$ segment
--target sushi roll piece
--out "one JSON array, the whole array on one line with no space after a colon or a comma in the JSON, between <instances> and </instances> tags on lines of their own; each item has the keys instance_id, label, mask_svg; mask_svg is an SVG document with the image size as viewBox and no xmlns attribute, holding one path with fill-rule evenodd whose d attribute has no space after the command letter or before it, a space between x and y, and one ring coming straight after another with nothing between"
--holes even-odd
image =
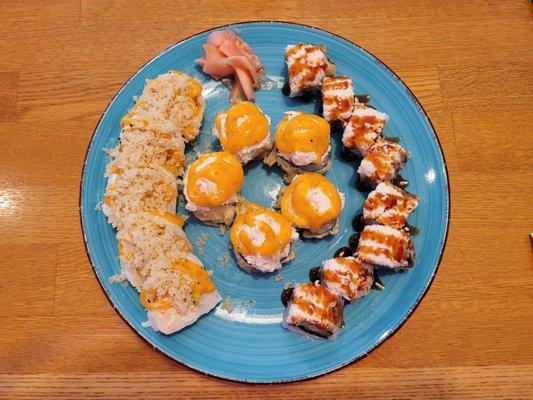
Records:
<instances>
[{"instance_id":1,"label":"sushi roll piece","mask_svg":"<svg viewBox=\"0 0 533 400\"><path fill-rule=\"evenodd\" d=\"M331 165L330 126L324 119L318 116L299 112L292 111L287 113L277 127L275 137L275 155L273 151L265 160L269 166L276 162L285 173L286 180L290 182L295 175L307 172L312 172L323 173L329 169ZM271 157L275 156L275 162Z\"/></svg>"},{"instance_id":2,"label":"sushi roll piece","mask_svg":"<svg viewBox=\"0 0 533 400\"><path fill-rule=\"evenodd\" d=\"M205 108L204 100L202 96L202 86L199 80L178 71L171 71L155 78L146 80L144 90L129 113L122 119L121 124L122 128L129 126L140 129L148 129L168 133L175 137L182 137L185 142L190 142L198 136Z\"/></svg>"},{"instance_id":3,"label":"sushi roll piece","mask_svg":"<svg viewBox=\"0 0 533 400\"><path fill-rule=\"evenodd\" d=\"M107 165L106 176L108 177L119 171L130 168L141 167L162 167L166 169L174 175L182 176L183 172L185 160L184 153L184 142L181 136L176 137L168 133L160 133L156 131L142 130L130 127L125 127L120 134L120 144L115 148L107 153L114 159Z\"/></svg>"},{"instance_id":4,"label":"sushi roll piece","mask_svg":"<svg viewBox=\"0 0 533 400\"><path fill-rule=\"evenodd\" d=\"M419 200L419 196L411 194L405 191L389 182L380 182L377 186L368 196L363 205L363 216L364 222L368 224L375 223L390 226L397 229L402 228L406 223L408 217L417 207Z\"/></svg>"},{"instance_id":5,"label":"sushi roll piece","mask_svg":"<svg viewBox=\"0 0 533 400\"><path fill-rule=\"evenodd\" d=\"M314 282L318 281L329 289L349 302L352 302L363 297L369 293L374 280L374 273L371 266L354 257L337 257L324 261L323 266L310 270L310 279Z\"/></svg>"},{"instance_id":6,"label":"sushi roll piece","mask_svg":"<svg viewBox=\"0 0 533 400\"><path fill-rule=\"evenodd\" d=\"M317 283L304 283L296 286L291 290L284 291L282 298L286 303L286 309L283 316L282 327L292 332L297 333L309 338L314 339L318 338L330 340L335 340L340 329L343 323L343 299L325 286Z\"/></svg>"},{"instance_id":7,"label":"sushi roll piece","mask_svg":"<svg viewBox=\"0 0 533 400\"><path fill-rule=\"evenodd\" d=\"M219 140L223 149L233 154L243 164L247 164L251 160L264 157L272 148L272 143L270 137L270 121L255 104L245 101L236 104L229 108L227 112L217 114L215 118L215 123L213 127L213 133Z\"/></svg>"},{"instance_id":8,"label":"sushi roll piece","mask_svg":"<svg viewBox=\"0 0 533 400\"><path fill-rule=\"evenodd\" d=\"M389 226L381 225L367 225L361 233L356 254L361 261L376 266L396 270L404 270L412 267L415 256L415 250L414 245L409 235L403 230L393 228Z\"/></svg>"},{"instance_id":9,"label":"sushi roll piece","mask_svg":"<svg viewBox=\"0 0 533 400\"><path fill-rule=\"evenodd\" d=\"M236 219L230 230L230 240L239 266L247 272L272 272L281 268L283 263L290 261L295 257L293 246L293 242L298 239L298 234L289 220L279 213L267 209L256 204L248 203Z\"/></svg>"},{"instance_id":10,"label":"sushi roll piece","mask_svg":"<svg viewBox=\"0 0 533 400\"><path fill-rule=\"evenodd\" d=\"M325 177L317 173L306 173L296 177L285 190L281 196L279 202L282 215L294 224L298 229L302 230L302 235L307 238L320 238L337 233L339 227L338 220L344 205L344 195Z\"/></svg>"},{"instance_id":11,"label":"sushi roll piece","mask_svg":"<svg viewBox=\"0 0 533 400\"><path fill-rule=\"evenodd\" d=\"M168 335L174 333L195 322L204 314L210 311L221 301L221 297L211 279L210 272L204 269L200 260L191 253L183 254L178 258L171 260L162 257L148 261L149 274L142 284L140 291L140 302L147 311L148 323L153 330Z\"/></svg>"},{"instance_id":12,"label":"sushi roll piece","mask_svg":"<svg viewBox=\"0 0 533 400\"><path fill-rule=\"evenodd\" d=\"M175 176L163 167L140 167L123 170L119 168L109 175L108 181L102 204L102 210L114 228L120 228L125 217L133 213L144 211L148 211L175 212L177 197L177 182Z\"/></svg>"},{"instance_id":13,"label":"sushi roll piece","mask_svg":"<svg viewBox=\"0 0 533 400\"><path fill-rule=\"evenodd\" d=\"M373 145L369 149L365 155L357 171L362 182L366 184L374 187L381 182L394 180L397 176L400 170L408 160L409 153L397 144L378 137Z\"/></svg>"},{"instance_id":14,"label":"sushi roll piece","mask_svg":"<svg viewBox=\"0 0 533 400\"><path fill-rule=\"evenodd\" d=\"M342 139L343 145L358 157L364 157L367 152L381 134L384 127L389 118L386 114L369 107L367 107L363 104L357 103L351 111L344 130Z\"/></svg>"},{"instance_id":15,"label":"sushi roll piece","mask_svg":"<svg viewBox=\"0 0 533 400\"><path fill-rule=\"evenodd\" d=\"M344 124L349 118L355 103L354 91L351 78L346 76L341 76L337 77L325 77L323 81L322 92L323 114L324 119L329 122L339 121Z\"/></svg>"},{"instance_id":16,"label":"sushi roll piece","mask_svg":"<svg viewBox=\"0 0 533 400\"><path fill-rule=\"evenodd\" d=\"M288 45L285 52L285 58L288 70L289 88L290 88L289 97L295 97L309 93L313 93L319 90L322 86L323 81L326 76L334 76L335 72L335 66L327 57L325 45L300 44Z\"/></svg>"},{"instance_id":17,"label":"sushi roll piece","mask_svg":"<svg viewBox=\"0 0 533 400\"><path fill-rule=\"evenodd\" d=\"M138 288L150 273L147 267L149 261L158 257L164 257L168 259L176 258L183 253L188 253L192 252L192 247L182 228L185 222L183 218L173 212L165 212L153 211L151 212L141 212L128 215L124 220L123 224L117 233L118 249L122 275L127 278L134 287Z\"/></svg>"},{"instance_id":18,"label":"sushi roll piece","mask_svg":"<svg viewBox=\"0 0 533 400\"><path fill-rule=\"evenodd\" d=\"M242 166L237 158L226 150L221 152L207 153L201 156L189 166L184 178L184 194L187 201L186 209L194 214L199 219L209 224L218 225L231 225L236 215L236 206L241 200L239 192L244 182L244 174Z\"/></svg>"}]
</instances>

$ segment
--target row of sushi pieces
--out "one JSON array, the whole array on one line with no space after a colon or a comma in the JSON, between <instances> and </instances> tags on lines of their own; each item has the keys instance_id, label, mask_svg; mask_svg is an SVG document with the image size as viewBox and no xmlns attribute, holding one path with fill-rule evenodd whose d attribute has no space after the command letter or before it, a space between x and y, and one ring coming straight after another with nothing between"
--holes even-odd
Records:
<instances>
[{"instance_id":1,"label":"row of sushi pieces","mask_svg":"<svg viewBox=\"0 0 533 400\"><path fill-rule=\"evenodd\" d=\"M405 191L393 183L410 155L398 144L384 139L381 134L389 116L358 101L354 94L351 77L334 77L334 67L327 57L325 47L301 44L286 47L286 57L289 73L289 95L293 97L320 90L322 90L323 114L326 121L340 124L344 129L342 141L346 149L355 156L363 158L358 169L359 178L363 185L374 189L369 194L363 206L363 214L354 219L354 226L358 232L353 255L349 248L339 256L325 261L322 266L310 270L310 283L299 284L282 292L281 300L286 308L282 324L284 328L311 338L335 339L343 324L343 312L344 302L353 302L368 294L374 280L374 268L384 268L394 270L404 270L413 267L415 251L411 238L404 228L408 217L418 205L419 197Z\"/></svg>"},{"instance_id":2,"label":"row of sushi pieces","mask_svg":"<svg viewBox=\"0 0 533 400\"><path fill-rule=\"evenodd\" d=\"M184 151L186 143L195 139L198 134L204 111L201 82L180 72L172 71L147 81L143 91L128 114L122 119L119 145L107 151L110 159L104 175L108 179L101 209L116 231L121 272L110 280L117 282L127 280L140 293L140 303L147 310L148 321L146 325L165 334L171 334L193 323L203 314L214 308L222 300L202 262L192 253L192 246L183 230L185 219L175 212L178 194L178 180L183 176L185 161Z\"/></svg>"},{"instance_id":3,"label":"row of sushi pieces","mask_svg":"<svg viewBox=\"0 0 533 400\"><path fill-rule=\"evenodd\" d=\"M382 137L382 131L389 118L386 114L368 106L355 95L352 79L346 76L335 76L335 65L328 59L325 46L299 43L287 46L285 55L288 72L288 89L287 94L291 97L303 96L320 92L322 96L323 116L325 120L343 129L342 142L345 148L352 156L362 158L358 171L362 183L371 188L382 182L393 181L397 178L399 170L404 166L409 157L409 153L398 144Z\"/></svg>"}]
</instances>

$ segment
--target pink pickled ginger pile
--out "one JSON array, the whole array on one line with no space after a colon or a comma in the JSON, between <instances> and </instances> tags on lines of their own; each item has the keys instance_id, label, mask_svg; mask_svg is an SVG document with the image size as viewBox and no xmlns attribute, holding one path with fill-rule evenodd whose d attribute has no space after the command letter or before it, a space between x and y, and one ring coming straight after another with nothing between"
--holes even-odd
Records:
<instances>
[{"instance_id":1,"label":"pink pickled ginger pile","mask_svg":"<svg viewBox=\"0 0 533 400\"><path fill-rule=\"evenodd\" d=\"M233 77L233 87L231 93L231 101L234 102L241 100L253 100L255 95L255 89L258 89L265 70L258 57L249 45L231 31L214 31L208 37L207 42L203 45L205 53L204 57L199 59L195 60L202 68L204 73L208 74L216 80Z\"/></svg>"}]
</instances>

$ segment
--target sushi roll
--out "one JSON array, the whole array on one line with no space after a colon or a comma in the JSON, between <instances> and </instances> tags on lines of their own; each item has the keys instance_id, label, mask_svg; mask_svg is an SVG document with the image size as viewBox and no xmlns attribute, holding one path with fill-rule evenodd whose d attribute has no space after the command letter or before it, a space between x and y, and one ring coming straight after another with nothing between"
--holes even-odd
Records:
<instances>
[{"instance_id":1,"label":"sushi roll","mask_svg":"<svg viewBox=\"0 0 533 400\"><path fill-rule=\"evenodd\" d=\"M292 226L291 222L279 213L254 204L247 203L243 212L236 219L230 230L230 239L239 267L248 272L272 272L281 268L282 264L294 258L293 241L298 239L298 234Z\"/></svg>"},{"instance_id":2,"label":"sushi roll","mask_svg":"<svg viewBox=\"0 0 533 400\"><path fill-rule=\"evenodd\" d=\"M375 223L390 226L397 229L402 228L406 223L407 219L417 206L419 201L419 196L411 194L405 191L389 182L380 182L377 186L368 196L363 205L363 216L364 222L368 224Z\"/></svg>"},{"instance_id":3,"label":"sushi roll","mask_svg":"<svg viewBox=\"0 0 533 400\"><path fill-rule=\"evenodd\" d=\"M285 58L288 70L289 88L290 88L289 97L295 97L309 93L313 93L321 89L323 81L326 76L333 76L335 73L335 66L327 57L325 46L299 43L301 44L290 45L286 47Z\"/></svg>"},{"instance_id":4,"label":"sushi roll","mask_svg":"<svg viewBox=\"0 0 533 400\"><path fill-rule=\"evenodd\" d=\"M229 108L227 112L217 114L215 118L215 123L213 127L213 133L219 140L223 149L231 153L243 164L245 164L254 159L263 157L272 147L272 143L270 137L270 121L255 104L246 101L238 103Z\"/></svg>"},{"instance_id":5,"label":"sushi roll","mask_svg":"<svg viewBox=\"0 0 533 400\"><path fill-rule=\"evenodd\" d=\"M221 300L221 296L216 289L210 277L210 272L204 269L200 260L191 253L183 254L178 258L171 260L161 257L150 260L147 264L149 272L140 289L140 302L147 312L149 326L154 330L169 335L176 332L197 321L199 317L213 309Z\"/></svg>"},{"instance_id":6,"label":"sushi roll","mask_svg":"<svg viewBox=\"0 0 533 400\"><path fill-rule=\"evenodd\" d=\"M365 155L357 171L359 173L361 181L369 185L374 186L382 182L395 180L400 170L405 164L409 157L409 153L399 145L378 137L373 145L369 149Z\"/></svg>"},{"instance_id":7,"label":"sushi roll","mask_svg":"<svg viewBox=\"0 0 533 400\"><path fill-rule=\"evenodd\" d=\"M330 125L321 117L300 112L291 111L287 113L277 127L275 137L275 161L286 174L285 179L290 182L294 176L301 173L310 172L323 173L331 167ZM272 165L274 162L271 155L265 159L265 163Z\"/></svg>"},{"instance_id":8,"label":"sushi roll","mask_svg":"<svg viewBox=\"0 0 533 400\"><path fill-rule=\"evenodd\" d=\"M343 145L358 157L364 157L370 147L375 143L376 139L380 136L385 125L389 118L386 114L359 103L354 106L348 119L344 130L342 139Z\"/></svg>"},{"instance_id":9,"label":"sushi roll","mask_svg":"<svg viewBox=\"0 0 533 400\"><path fill-rule=\"evenodd\" d=\"M117 233L118 250L121 267L121 274L127 278L134 287L138 288L141 282L148 276L149 272L146 266L149 260L159 257L170 259L178 257L181 253L188 253L192 251L192 247L183 230L184 219L173 212L165 212L154 211L150 212L141 212L128 215L124 220L123 224Z\"/></svg>"},{"instance_id":10,"label":"sushi roll","mask_svg":"<svg viewBox=\"0 0 533 400\"><path fill-rule=\"evenodd\" d=\"M343 124L350 116L355 102L354 91L351 77L340 76L338 77L325 77L323 81L322 92L323 116L326 121L330 122L339 121Z\"/></svg>"},{"instance_id":11,"label":"sushi roll","mask_svg":"<svg viewBox=\"0 0 533 400\"><path fill-rule=\"evenodd\" d=\"M156 131L149 131L126 127L120 132L120 144L115 148L107 153L114 159L107 165L106 176L110 176L118 171L129 168L140 167L152 167L157 166L165 168L174 175L183 175L183 170L185 161L184 152L184 142L181 136L176 137L168 133L160 133Z\"/></svg>"},{"instance_id":12,"label":"sushi roll","mask_svg":"<svg viewBox=\"0 0 533 400\"><path fill-rule=\"evenodd\" d=\"M199 220L215 225L231 225L236 215L236 206L241 200L239 192L244 182L244 174L242 166L236 157L227 151L208 153L201 156L189 166L184 178L184 194L187 201L186 209L194 214Z\"/></svg>"},{"instance_id":13,"label":"sushi roll","mask_svg":"<svg viewBox=\"0 0 533 400\"><path fill-rule=\"evenodd\" d=\"M381 225L367 225L361 233L356 254L359 259L364 262L376 266L396 270L402 270L412 268L415 256L414 245L409 235L403 230L393 228L389 226Z\"/></svg>"},{"instance_id":14,"label":"sushi roll","mask_svg":"<svg viewBox=\"0 0 533 400\"><path fill-rule=\"evenodd\" d=\"M320 238L334 234L338 231L338 219L344 205L344 195L325 177L317 173L306 173L296 177L285 190L281 196L279 201L282 215L294 224L297 228L301 230L304 237L309 238Z\"/></svg>"},{"instance_id":15,"label":"sushi roll","mask_svg":"<svg viewBox=\"0 0 533 400\"><path fill-rule=\"evenodd\" d=\"M103 199L102 210L114 228L120 228L124 218L130 214L142 211L153 211L158 210L164 212L175 212L177 197L177 182L175 176L163 167L140 167L123 170L119 168L110 174Z\"/></svg>"},{"instance_id":16,"label":"sushi roll","mask_svg":"<svg viewBox=\"0 0 533 400\"><path fill-rule=\"evenodd\" d=\"M337 335L343 324L343 303L342 298L321 284L315 283L305 283L298 285L292 289L283 292L282 299L286 304L286 309L283 316L282 326L286 329L292 332L297 333L312 339L320 338L330 340L336 339Z\"/></svg>"},{"instance_id":17,"label":"sushi roll","mask_svg":"<svg viewBox=\"0 0 533 400\"><path fill-rule=\"evenodd\" d=\"M352 302L368 294L374 281L374 273L372 267L358 259L353 257L337 257L325 261L322 267L310 270L310 279L314 282L318 281L330 290L350 302Z\"/></svg>"},{"instance_id":18,"label":"sushi roll","mask_svg":"<svg viewBox=\"0 0 533 400\"><path fill-rule=\"evenodd\" d=\"M155 78L147 80L144 89L131 110L121 121L121 127L130 126L139 129L148 129L168 133L175 137L182 137L185 142L190 142L198 136L205 108L204 100L202 96L202 85L198 80L178 71L170 71Z\"/></svg>"}]
</instances>

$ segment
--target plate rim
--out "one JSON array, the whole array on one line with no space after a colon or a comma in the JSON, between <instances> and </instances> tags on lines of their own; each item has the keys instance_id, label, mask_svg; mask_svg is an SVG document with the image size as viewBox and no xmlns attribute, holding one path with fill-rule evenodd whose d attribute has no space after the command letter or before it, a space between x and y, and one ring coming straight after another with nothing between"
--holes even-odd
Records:
<instances>
[{"instance_id":1,"label":"plate rim","mask_svg":"<svg viewBox=\"0 0 533 400\"><path fill-rule=\"evenodd\" d=\"M394 71L375 55L354 42L330 31L310 25L282 20L250 20L214 26L190 35L160 51L141 66L126 80L115 94L108 102L95 127L89 141L84 159L79 188L79 215L85 251L91 265L92 270L106 298L116 312L127 325L144 341L156 351L173 361L202 374L227 381L258 384L265 384L288 383L313 379L341 369L366 357L399 331L418 307L428 292L440 267L448 239L451 215L451 188L447 161L441 143L431 119L418 99L407 85ZM156 60L171 49L205 33L221 29L236 28L243 26L263 25L264 24L271 24L295 26L324 33L353 46L369 56L384 68L385 72L403 87L431 128L432 134L437 145L444 169L444 187L446 195L445 222L444 238L440 244L438 260L428 281L414 303L397 326L378 339L375 343L362 353L328 369L305 375L281 379L270 379L266 380L241 378L215 373L190 364L166 352L155 345L141 332L135 328L133 324L114 303L110 294L104 284L104 278L97 269L88 247L88 239L85 227L84 207L83 203L84 185L89 154L93 149L95 137L103 120L114 102L130 82L149 64Z\"/></svg>"}]
</instances>

